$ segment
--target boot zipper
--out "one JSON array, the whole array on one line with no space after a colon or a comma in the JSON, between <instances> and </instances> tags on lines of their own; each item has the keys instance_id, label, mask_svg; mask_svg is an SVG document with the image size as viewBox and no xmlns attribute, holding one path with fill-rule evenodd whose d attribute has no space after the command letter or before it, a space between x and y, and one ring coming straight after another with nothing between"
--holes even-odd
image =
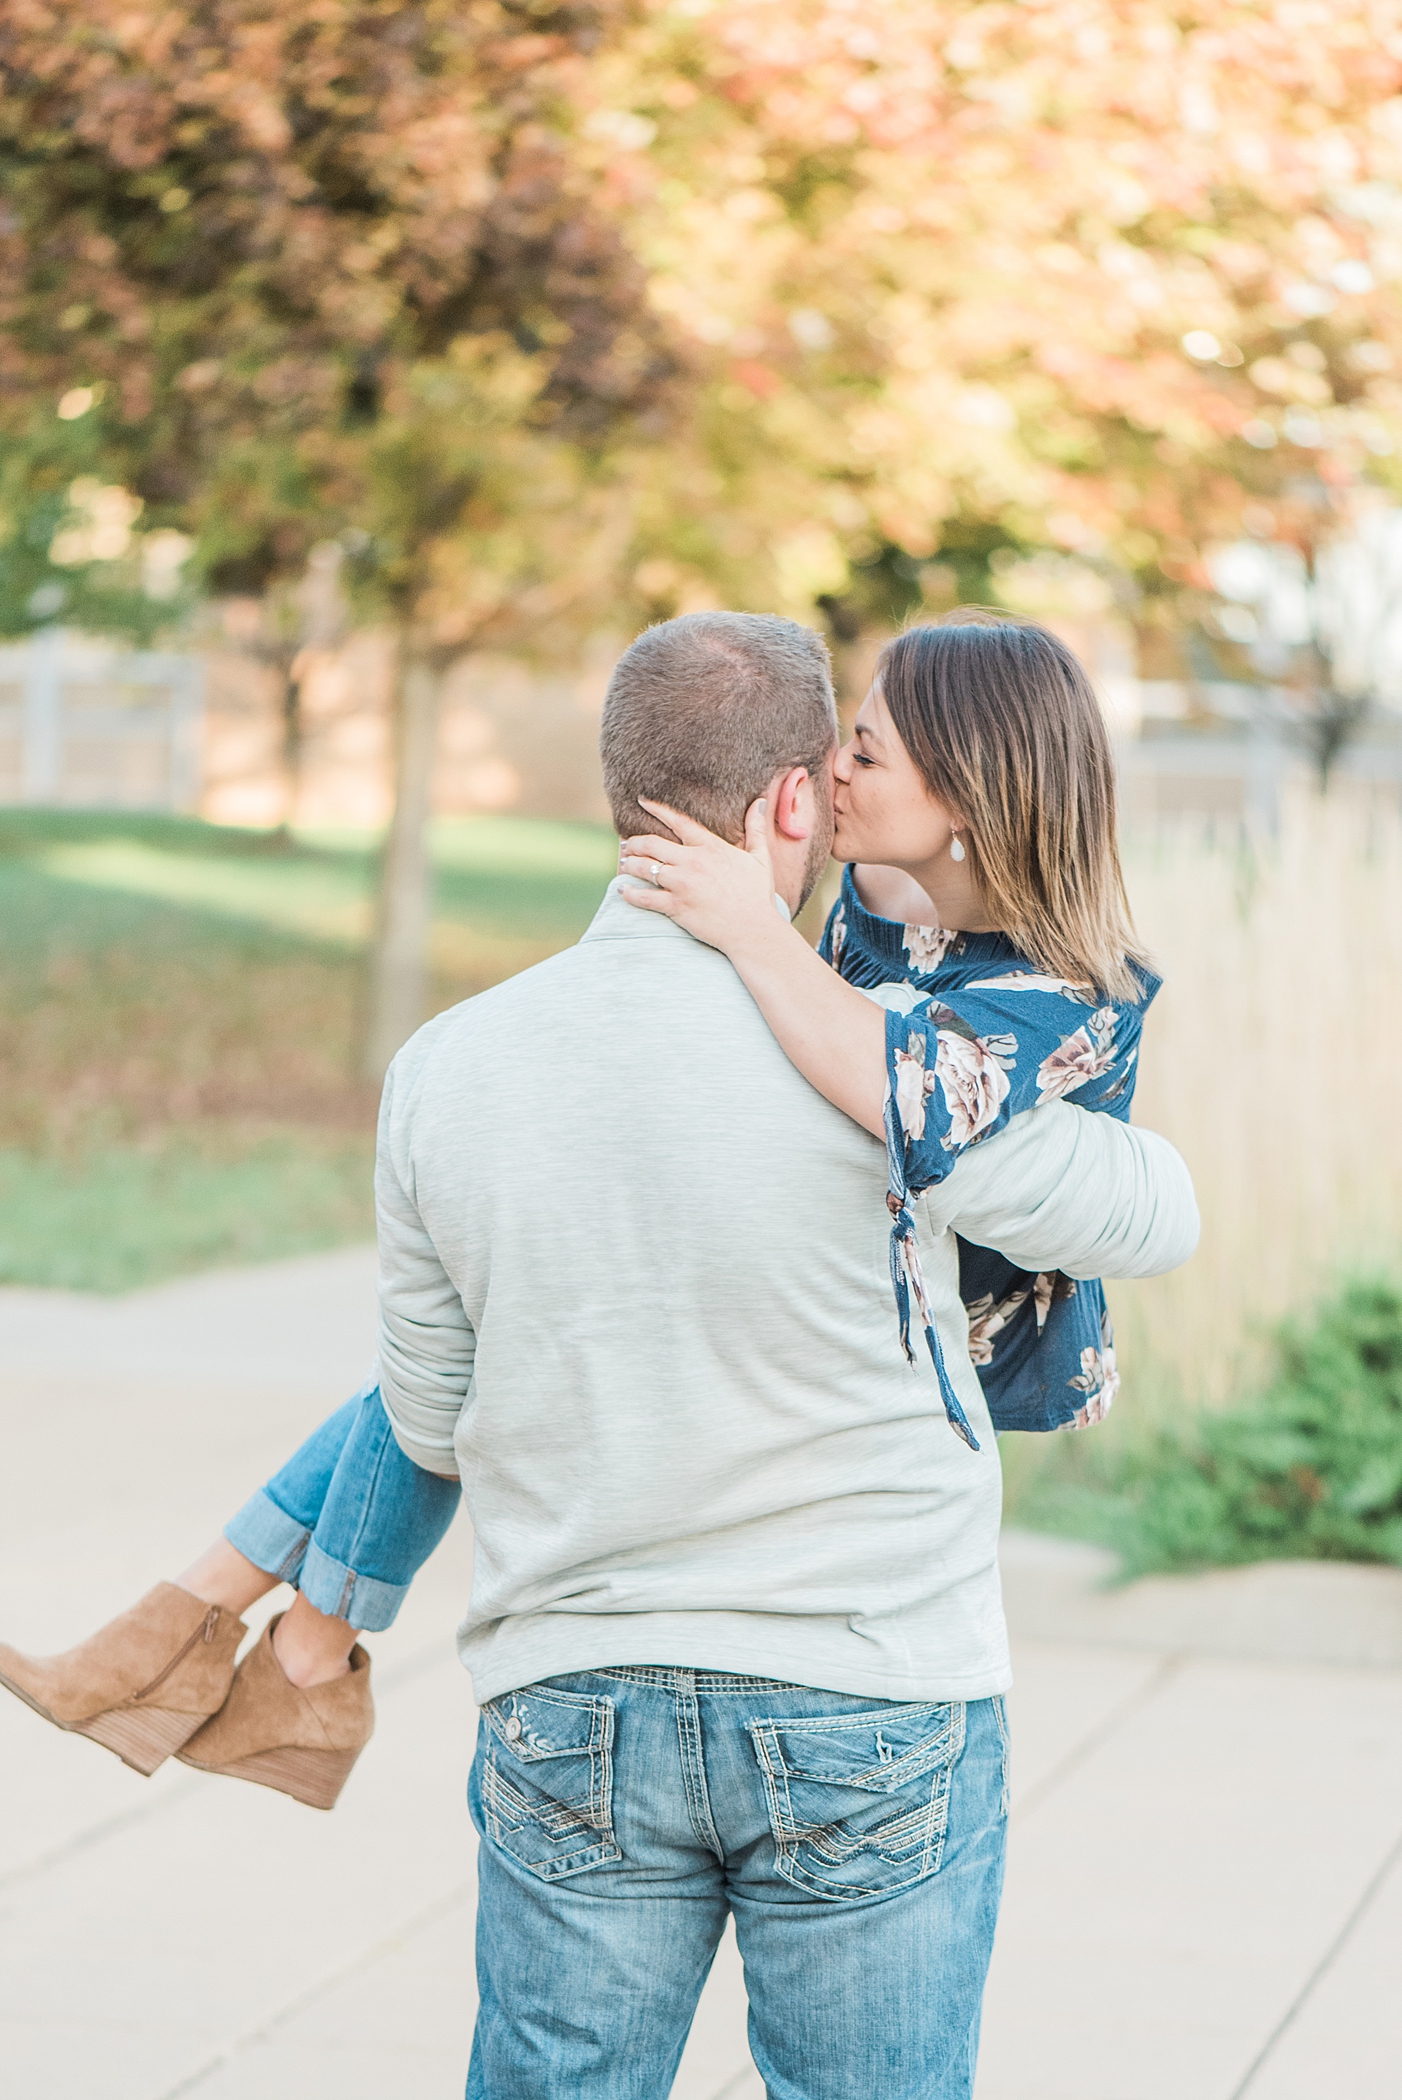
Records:
<instances>
[{"instance_id":1,"label":"boot zipper","mask_svg":"<svg viewBox=\"0 0 1402 2100\"><path fill-rule=\"evenodd\" d=\"M207 1644L212 1641L220 1614L218 1607L210 1606L201 1625L196 1629L158 1675L142 1690L133 1695L135 1700L142 1700L161 1686L195 1646L202 1641Z\"/></svg>"}]
</instances>

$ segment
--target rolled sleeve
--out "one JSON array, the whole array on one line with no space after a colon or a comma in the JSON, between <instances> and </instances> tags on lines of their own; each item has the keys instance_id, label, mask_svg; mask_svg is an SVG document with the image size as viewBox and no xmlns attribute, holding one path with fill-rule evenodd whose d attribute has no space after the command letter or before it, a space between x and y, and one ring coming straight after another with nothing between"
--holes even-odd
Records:
<instances>
[{"instance_id":1,"label":"rolled sleeve","mask_svg":"<svg viewBox=\"0 0 1402 2100\"><path fill-rule=\"evenodd\" d=\"M379 1259L379 1378L383 1402L400 1449L417 1465L445 1477L459 1477L454 1442L458 1419L472 1381L476 1338L459 1294L421 1217L415 1195L410 1129L412 1121L412 1074L405 1067L412 1043L387 1075L381 1107L376 1166L376 1200Z\"/></svg>"},{"instance_id":2,"label":"rolled sleeve","mask_svg":"<svg viewBox=\"0 0 1402 2100\"><path fill-rule=\"evenodd\" d=\"M1057 1269L1074 1278L1127 1280L1163 1274L1187 1261L1197 1246L1200 1226L1191 1177L1178 1151L1161 1136L1064 1102L1054 1102L1016 1117L998 1137L971 1147L925 1200L931 1223L955 1228L966 1239L997 1250L1022 1269L1033 1272Z\"/></svg>"}]
</instances>

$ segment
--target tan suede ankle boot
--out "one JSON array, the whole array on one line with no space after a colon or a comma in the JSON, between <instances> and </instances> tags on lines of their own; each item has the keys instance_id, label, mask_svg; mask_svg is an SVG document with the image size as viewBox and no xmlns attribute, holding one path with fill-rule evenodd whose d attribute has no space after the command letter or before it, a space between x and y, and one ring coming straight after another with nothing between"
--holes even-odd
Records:
<instances>
[{"instance_id":1,"label":"tan suede ankle boot","mask_svg":"<svg viewBox=\"0 0 1402 2100\"><path fill-rule=\"evenodd\" d=\"M307 1805L328 1810L333 1807L374 1726L369 1656L358 1644L351 1650L349 1673L331 1681L303 1689L290 1684L271 1643L279 1614L240 1665L225 1705L179 1752L180 1761L203 1771L241 1778L284 1792Z\"/></svg>"},{"instance_id":2,"label":"tan suede ankle boot","mask_svg":"<svg viewBox=\"0 0 1402 2100\"><path fill-rule=\"evenodd\" d=\"M0 1682L58 1727L87 1736L119 1755L131 1767L148 1777L223 1705L233 1678L236 1652L247 1629L241 1620L170 1583L160 1583L131 1608L75 1648L53 1657L33 1658L0 1643Z\"/></svg>"}]
</instances>

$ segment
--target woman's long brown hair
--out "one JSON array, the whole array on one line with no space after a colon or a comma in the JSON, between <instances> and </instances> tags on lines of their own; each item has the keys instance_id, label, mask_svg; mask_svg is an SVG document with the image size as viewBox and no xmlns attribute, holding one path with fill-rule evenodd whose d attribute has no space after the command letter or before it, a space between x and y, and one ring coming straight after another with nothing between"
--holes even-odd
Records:
<instances>
[{"instance_id":1,"label":"woman's long brown hair","mask_svg":"<svg viewBox=\"0 0 1402 2100\"><path fill-rule=\"evenodd\" d=\"M986 912L1040 970L1117 999L1136 999L1142 990L1129 965L1146 960L1135 936L1118 854L1114 758L1104 718L1084 667L1061 639L1042 626L971 608L938 625L911 628L884 649L874 677L896 730L934 797L957 819Z\"/></svg>"}]
</instances>

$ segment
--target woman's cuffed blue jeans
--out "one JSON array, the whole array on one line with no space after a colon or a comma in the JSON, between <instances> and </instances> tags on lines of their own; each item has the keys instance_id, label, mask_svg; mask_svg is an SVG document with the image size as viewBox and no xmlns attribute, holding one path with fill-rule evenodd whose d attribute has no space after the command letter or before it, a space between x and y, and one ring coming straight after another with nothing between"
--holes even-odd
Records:
<instances>
[{"instance_id":1,"label":"woman's cuffed blue jeans","mask_svg":"<svg viewBox=\"0 0 1402 2100\"><path fill-rule=\"evenodd\" d=\"M460 1484L415 1466L398 1448L376 1384L371 1383L328 1418L225 1528L225 1538L254 1565L296 1587L319 1612L345 1619L357 1630L381 1631L393 1621L413 1579L443 1537L460 1503Z\"/></svg>"}]
</instances>

